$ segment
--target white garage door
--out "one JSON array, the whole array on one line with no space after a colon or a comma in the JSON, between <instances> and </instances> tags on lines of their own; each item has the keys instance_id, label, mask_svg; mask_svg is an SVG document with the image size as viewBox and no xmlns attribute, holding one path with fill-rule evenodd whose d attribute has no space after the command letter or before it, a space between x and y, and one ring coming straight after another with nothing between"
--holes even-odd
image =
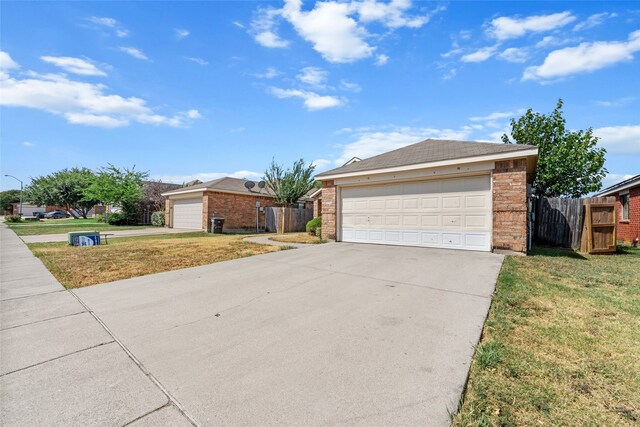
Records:
<instances>
[{"instance_id":1,"label":"white garage door","mask_svg":"<svg viewBox=\"0 0 640 427\"><path fill-rule=\"evenodd\" d=\"M175 200L173 208L173 228L180 228L187 229L202 230L203 208L202 198L195 199Z\"/></svg>"},{"instance_id":2,"label":"white garage door","mask_svg":"<svg viewBox=\"0 0 640 427\"><path fill-rule=\"evenodd\" d=\"M342 228L342 240L346 242L373 243L489 251L491 246L492 211L491 206L491 184L489 175L469 177L353 187L343 187L341 192Z\"/></svg>"}]
</instances>

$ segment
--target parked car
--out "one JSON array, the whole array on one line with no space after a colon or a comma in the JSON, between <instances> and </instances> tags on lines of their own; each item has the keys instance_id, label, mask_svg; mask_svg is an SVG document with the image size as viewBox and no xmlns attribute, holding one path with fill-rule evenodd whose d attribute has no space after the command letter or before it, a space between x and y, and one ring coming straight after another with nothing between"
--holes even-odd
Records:
<instances>
[{"instance_id":1,"label":"parked car","mask_svg":"<svg viewBox=\"0 0 640 427\"><path fill-rule=\"evenodd\" d=\"M69 214L63 211L59 210L55 211L48 212L44 214L44 218L51 219L55 219L66 218L70 216Z\"/></svg>"},{"instance_id":2,"label":"parked car","mask_svg":"<svg viewBox=\"0 0 640 427\"><path fill-rule=\"evenodd\" d=\"M45 217L45 212L38 211L34 211L32 214L32 216L36 218L40 218L40 219Z\"/></svg>"}]
</instances>

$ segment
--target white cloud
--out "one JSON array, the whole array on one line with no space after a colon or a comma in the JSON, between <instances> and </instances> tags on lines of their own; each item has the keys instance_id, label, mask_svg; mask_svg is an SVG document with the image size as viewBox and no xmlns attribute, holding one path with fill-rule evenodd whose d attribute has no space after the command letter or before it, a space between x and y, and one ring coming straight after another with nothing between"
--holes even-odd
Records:
<instances>
[{"instance_id":1,"label":"white cloud","mask_svg":"<svg viewBox=\"0 0 640 427\"><path fill-rule=\"evenodd\" d=\"M315 169L315 173L317 173L323 171L327 169L331 166L333 162L331 160L323 159L317 159L312 162L312 164L316 166Z\"/></svg>"},{"instance_id":2,"label":"white cloud","mask_svg":"<svg viewBox=\"0 0 640 427\"><path fill-rule=\"evenodd\" d=\"M244 29L245 27L245 25L238 21L233 21L232 24L238 28Z\"/></svg>"},{"instance_id":3,"label":"white cloud","mask_svg":"<svg viewBox=\"0 0 640 427\"><path fill-rule=\"evenodd\" d=\"M119 50L137 59L144 60L149 60L149 58L139 49L132 47L119 47Z\"/></svg>"},{"instance_id":4,"label":"white cloud","mask_svg":"<svg viewBox=\"0 0 640 427\"><path fill-rule=\"evenodd\" d=\"M593 134L601 139L599 142L600 145L606 148L608 153L617 154L640 155L640 125L629 125L625 126L612 126L593 129Z\"/></svg>"},{"instance_id":5,"label":"white cloud","mask_svg":"<svg viewBox=\"0 0 640 427\"><path fill-rule=\"evenodd\" d=\"M184 127L201 116L197 110L191 110L170 116L158 114L148 107L145 100L135 97L126 97L109 93L108 87L102 84L87 83L73 80L64 75L58 74L39 74L29 70L22 79L6 74L2 76L2 84L3 94L0 98L0 105L8 107L17 107L30 108L45 111L65 118L69 123L110 128L126 126L133 122L176 127Z\"/></svg>"},{"instance_id":6,"label":"white cloud","mask_svg":"<svg viewBox=\"0 0 640 427\"><path fill-rule=\"evenodd\" d=\"M276 69L278 68L272 67L268 67L264 73L262 73L254 74L255 77L265 79L271 79L276 77L282 73Z\"/></svg>"},{"instance_id":7,"label":"white cloud","mask_svg":"<svg viewBox=\"0 0 640 427\"><path fill-rule=\"evenodd\" d=\"M375 65L379 66L383 66L384 65L388 62L389 58L387 55L383 54L380 54L376 56Z\"/></svg>"},{"instance_id":8,"label":"white cloud","mask_svg":"<svg viewBox=\"0 0 640 427\"><path fill-rule=\"evenodd\" d=\"M475 122L488 122L503 119L510 119L523 112L523 110L515 110L517 111L501 112L494 112L486 116L476 116L469 118L470 121Z\"/></svg>"},{"instance_id":9,"label":"white cloud","mask_svg":"<svg viewBox=\"0 0 640 427\"><path fill-rule=\"evenodd\" d=\"M489 46L487 47L481 48L471 53L465 55L461 57L461 61L466 62L483 62L490 58L496 52L497 46Z\"/></svg>"},{"instance_id":10,"label":"white cloud","mask_svg":"<svg viewBox=\"0 0 640 427\"><path fill-rule=\"evenodd\" d=\"M620 107L626 105L627 105L635 100L637 98L630 96L626 97L623 97L618 99L607 101L595 101L595 104L601 107L609 108L614 107Z\"/></svg>"},{"instance_id":11,"label":"white cloud","mask_svg":"<svg viewBox=\"0 0 640 427\"><path fill-rule=\"evenodd\" d=\"M281 39L278 35L271 31L265 31L260 33L255 36L255 40L260 44L265 47L274 48L283 48L289 46L289 41Z\"/></svg>"},{"instance_id":12,"label":"white cloud","mask_svg":"<svg viewBox=\"0 0 640 427\"><path fill-rule=\"evenodd\" d=\"M582 41L582 38L578 37L570 38L563 38L561 39L554 36L546 36L534 45L537 48L544 48L564 45L572 43L576 43Z\"/></svg>"},{"instance_id":13,"label":"white cloud","mask_svg":"<svg viewBox=\"0 0 640 427\"><path fill-rule=\"evenodd\" d=\"M498 57L505 60L509 62L517 63L521 63L525 62L528 58L529 54L528 50L525 48L512 48L514 47L506 49L498 55Z\"/></svg>"},{"instance_id":14,"label":"white cloud","mask_svg":"<svg viewBox=\"0 0 640 427\"><path fill-rule=\"evenodd\" d=\"M106 76L107 74L103 71L99 69L92 63L83 59L71 57L42 56L41 59L45 62L50 63L66 71L74 74L90 76Z\"/></svg>"},{"instance_id":15,"label":"white cloud","mask_svg":"<svg viewBox=\"0 0 640 427\"><path fill-rule=\"evenodd\" d=\"M190 31L186 29L182 29L174 28L175 37L179 40L183 39L190 35Z\"/></svg>"},{"instance_id":16,"label":"white cloud","mask_svg":"<svg viewBox=\"0 0 640 427\"><path fill-rule=\"evenodd\" d=\"M276 22L282 11L272 8L259 8L255 17L250 26L250 33L252 33L256 42L265 47L270 48L284 48L288 46L290 42L281 38L276 32L277 22Z\"/></svg>"},{"instance_id":17,"label":"white cloud","mask_svg":"<svg viewBox=\"0 0 640 427\"><path fill-rule=\"evenodd\" d=\"M337 1L328 1L316 2L311 10L302 10L302 0L285 0L284 6L280 9L267 8L259 9L251 25L251 31L257 42L267 47L286 47L290 42L281 39L277 32L277 22L284 19L293 26L298 35L311 44L328 62L347 63L373 56L377 47L368 44L372 38L366 27L369 24L378 23L391 30L403 27L418 28L426 24L433 15L444 9L442 6L425 15L409 15L408 11L412 6L411 0L393 0L389 2L382 2L375 0L351 1L347 2ZM386 60L386 56L379 56L377 65L382 65Z\"/></svg>"},{"instance_id":18,"label":"white cloud","mask_svg":"<svg viewBox=\"0 0 640 427\"><path fill-rule=\"evenodd\" d=\"M8 53L3 51L0 51L0 70L3 71L7 70L16 69L20 67L18 63L14 61Z\"/></svg>"},{"instance_id":19,"label":"white cloud","mask_svg":"<svg viewBox=\"0 0 640 427\"><path fill-rule=\"evenodd\" d=\"M88 18L88 20L96 24L104 26L111 28L114 28L118 24L116 20L112 18L108 17L99 17L93 16Z\"/></svg>"},{"instance_id":20,"label":"white cloud","mask_svg":"<svg viewBox=\"0 0 640 427\"><path fill-rule=\"evenodd\" d=\"M209 62L201 58L197 57L185 57L185 59L196 63L200 65L208 65L209 63Z\"/></svg>"},{"instance_id":21,"label":"white cloud","mask_svg":"<svg viewBox=\"0 0 640 427\"><path fill-rule=\"evenodd\" d=\"M28 141L23 141L22 144L23 146L28 147L34 147L36 144L32 142Z\"/></svg>"},{"instance_id":22,"label":"white cloud","mask_svg":"<svg viewBox=\"0 0 640 427\"><path fill-rule=\"evenodd\" d=\"M605 177L602 182L602 187L601 189L603 190L609 187L618 183L629 179L635 176L636 175L630 174L618 174L610 173L605 176Z\"/></svg>"},{"instance_id":23,"label":"white cloud","mask_svg":"<svg viewBox=\"0 0 640 427\"><path fill-rule=\"evenodd\" d=\"M271 87L270 89L270 93L280 99L287 98L299 98L304 100L304 105L307 110L312 111L341 106L344 102L339 98L332 96L324 96L313 92L294 89L286 89Z\"/></svg>"},{"instance_id":24,"label":"white cloud","mask_svg":"<svg viewBox=\"0 0 640 427\"><path fill-rule=\"evenodd\" d=\"M454 78L457 74L457 69L453 68L449 68L442 76L442 79L445 80L450 80Z\"/></svg>"},{"instance_id":25,"label":"white cloud","mask_svg":"<svg viewBox=\"0 0 640 427\"><path fill-rule=\"evenodd\" d=\"M356 83L346 81L344 79L340 81L340 89L347 91L356 92L356 93L361 91L362 89L360 85Z\"/></svg>"},{"instance_id":26,"label":"white cloud","mask_svg":"<svg viewBox=\"0 0 640 427\"><path fill-rule=\"evenodd\" d=\"M636 30L629 35L628 41L616 42L594 42L582 43L578 46L565 48L553 51L546 57L542 65L528 67L523 74L523 80L545 80L563 77L573 74L590 72L613 65L619 62L632 60L634 53L640 50L640 30Z\"/></svg>"},{"instance_id":27,"label":"white cloud","mask_svg":"<svg viewBox=\"0 0 640 427\"><path fill-rule=\"evenodd\" d=\"M548 31L560 28L572 22L576 19L569 11L545 15L537 15L524 18L503 17L499 17L492 20L486 29L488 35L498 40L506 40L521 37L528 33L532 33Z\"/></svg>"},{"instance_id":28,"label":"white cloud","mask_svg":"<svg viewBox=\"0 0 640 427\"><path fill-rule=\"evenodd\" d=\"M615 13L602 12L604 13L597 13L590 16L585 20L575 25L573 29L575 31L579 31L596 27L602 24L604 20L616 17L618 15Z\"/></svg>"},{"instance_id":29,"label":"white cloud","mask_svg":"<svg viewBox=\"0 0 640 427\"><path fill-rule=\"evenodd\" d=\"M105 27L115 32L116 36L122 38L129 36L129 31L125 29L120 25L118 21L113 18L107 17L100 17L92 16L86 19L95 24L100 26Z\"/></svg>"},{"instance_id":30,"label":"white cloud","mask_svg":"<svg viewBox=\"0 0 640 427\"><path fill-rule=\"evenodd\" d=\"M353 157L358 157L364 159L422 141L429 138L440 139L463 140L468 139L473 130L466 128L456 130L450 129L418 128L412 127L391 127L390 129L372 130L361 132L356 132L352 135L357 139L353 142L342 146L342 152L334 162L335 166L340 166Z\"/></svg>"},{"instance_id":31,"label":"white cloud","mask_svg":"<svg viewBox=\"0 0 640 427\"><path fill-rule=\"evenodd\" d=\"M328 78L328 72L318 67L304 67L296 77L298 80L310 86L323 89Z\"/></svg>"},{"instance_id":32,"label":"white cloud","mask_svg":"<svg viewBox=\"0 0 640 427\"><path fill-rule=\"evenodd\" d=\"M224 172L206 172L187 175L166 175L154 176L152 179L167 183L174 183L181 184L197 180L205 182L225 177L230 177L258 181L262 179L265 173L245 170L228 173Z\"/></svg>"}]
</instances>

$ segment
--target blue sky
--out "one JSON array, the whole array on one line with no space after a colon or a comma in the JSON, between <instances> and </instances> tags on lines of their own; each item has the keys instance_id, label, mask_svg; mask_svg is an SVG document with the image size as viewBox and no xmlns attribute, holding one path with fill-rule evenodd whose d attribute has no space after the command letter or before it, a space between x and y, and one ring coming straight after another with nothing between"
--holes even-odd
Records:
<instances>
[{"instance_id":1,"label":"blue sky","mask_svg":"<svg viewBox=\"0 0 640 427\"><path fill-rule=\"evenodd\" d=\"M548 113L562 97L568 126L573 129L593 127L607 151L608 184L640 172L640 2L463 2L358 1L290 2L3 2L0 39L1 169L28 182L30 177L73 166L99 167L108 163L148 170L152 177L168 181L207 180L226 175L258 179L273 158L287 166L300 157L316 163L319 172L339 165L353 156L366 157L429 138L499 141L510 120L528 108ZM14 188L16 183L3 177L1 189Z\"/></svg>"}]
</instances>

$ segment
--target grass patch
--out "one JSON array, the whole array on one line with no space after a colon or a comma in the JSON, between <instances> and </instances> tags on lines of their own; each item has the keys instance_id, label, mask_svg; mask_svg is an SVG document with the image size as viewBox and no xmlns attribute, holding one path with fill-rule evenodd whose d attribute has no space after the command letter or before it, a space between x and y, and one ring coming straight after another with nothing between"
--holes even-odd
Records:
<instances>
[{"instance_id":1,"label":"grass patch","mask_svg":"<svg viewBox=\"0 0 640 427\"><path fill-rule=\"evenodd\" d=\"M491 309L475 354L466 391L458 413L453 418L453 426L513 426L536 425L635 426L640 425L640 364L637 359L640 342L640 249L624 247L615 255L579 255L569 251L545 248L536 249L530 257L507 257L499 277Z\"/></svg>"},{"instance_id":2,"label":"grass patch","mask_svg":"<svg viewBox=\"0 0 640 427\"><path fill-rule=\"evenodd\" d=\"M321 239L320 237L314 236L307 233L289 233L291 234L277 235L269 237L269 240L280 242L290 243L313 244L317 244L326 243L326 241Z\"/></svg>"},{"instance_id":3,"label":"grass patch","mask_svg":"<svg viewBox=\"0 0 640 427\"><path fill-rule=\"evenodd\" d=\"M60 219L58 220L43 220L36 222L24 222L12 224L8 223L6 225L19 236L58 234L62 234L75 231L90 231L97 230L101 231L120 230L128 230L149 228L149 226L117 226L99 222L93 219Z\"/></svg>"},{"instance_id":4,"label":"grass patch","mask_svg":"<svg viewBox=\"0 0 640 427\"><path fill-rule=\"evenodd\" d=\"M31 250L66 288L75 288L161 272L202 265L265 253L282 250L275 246L256 244L242 241L247 235L226 235L197 232L192 233L121 238L110 240L109 244L92 247L76 247L68 246L64 243L36 243L28 245Z\"/></svg>"}]
</instances>

